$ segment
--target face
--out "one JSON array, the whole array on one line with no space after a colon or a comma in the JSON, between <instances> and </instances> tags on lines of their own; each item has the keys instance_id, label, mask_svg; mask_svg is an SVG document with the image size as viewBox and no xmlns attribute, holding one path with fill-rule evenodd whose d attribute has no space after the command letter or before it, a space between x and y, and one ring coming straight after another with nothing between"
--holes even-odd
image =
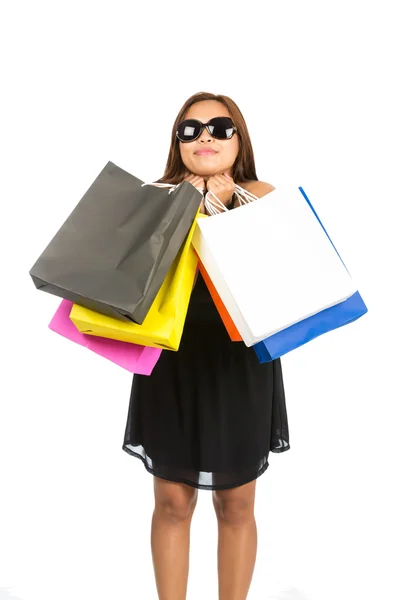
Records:
<instances>
[{"instance_id":1,"label":"face","mask_svg":"<svg viewBox=\"0 0 400 600\"><path fill-rule=\"evenodd\" d=\"M202 177L207 178L227 170L232 177L232 167L238 154L239 148L239 142L237 133L234 134L231 139L225 140L220 140L212 137L205 127L200 136L192 142L178 142L179 144L181 157L184 164L189 172ZM213 100L207 100L198 102L190 107L184 117L184 119L196 119L206 124L212 117L224 116L231 117L228 109L220 102ZM202 154L198 152L206 149L215 151L208 154Z\"/></svg>"}]
</instances>

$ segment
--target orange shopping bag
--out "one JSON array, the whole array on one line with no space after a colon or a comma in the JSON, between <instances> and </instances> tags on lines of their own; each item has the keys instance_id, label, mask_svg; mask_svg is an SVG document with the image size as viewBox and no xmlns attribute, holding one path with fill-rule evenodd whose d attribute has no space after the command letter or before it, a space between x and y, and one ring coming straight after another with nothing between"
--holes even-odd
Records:
<instances>
[{"instance_id":1,"label":"orange shopping bag","mask_svg":"<svg viewBox=\"0 0 400 600\"><path fill-rule=\"evenodd\" d=\"M242 341L242 338L226 308L222 301L207 272L197 254L198 262L198 267L201 274L204 280L212 298L222 320L232 341Z\"/></svg>"}]
</instances>

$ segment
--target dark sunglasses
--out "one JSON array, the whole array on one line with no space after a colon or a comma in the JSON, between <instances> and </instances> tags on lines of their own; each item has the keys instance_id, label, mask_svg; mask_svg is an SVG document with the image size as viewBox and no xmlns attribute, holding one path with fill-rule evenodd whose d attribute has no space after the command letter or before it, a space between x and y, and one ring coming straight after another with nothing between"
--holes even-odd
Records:
<instances>
[{"instance_id":1,"label":"dark sunglasses","mask_svg":"<svg viewBox=\"0 0 400 600\"><path fill-rule=\"evenodd\" d=\"M237 130L233 123L232 119L229 117L216 117L211 119L208 123L203 123L196 119L186 119L179 123L177 127L176 136L180 142L191 142L197 139L201 134L204 128L206 128L209 134L216 139L226 140L231 138Z\"/></svg>"}]
</instances>

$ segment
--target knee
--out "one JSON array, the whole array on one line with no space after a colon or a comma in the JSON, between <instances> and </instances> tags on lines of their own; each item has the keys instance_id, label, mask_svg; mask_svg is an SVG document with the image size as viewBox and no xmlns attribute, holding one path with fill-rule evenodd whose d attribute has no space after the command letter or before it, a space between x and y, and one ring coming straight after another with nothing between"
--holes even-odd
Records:
<instances>
[{"instance_id":1,"label":"knee","mask_svg":"<svg viewBox=\"0 0 400 600\"><path fill-rule=\"evenodd\" d=\"M226 496L222 494L219 494L217 490L213 496L213 501L217 519L232 525L240 525L254 519L254 503L253 499L244 498L238 497L238 498Z\"/></svg>"},{"instance_id":2,"label":"knee","mask_svg":"<svg viewBox=\"0 0 400 600\"><path fill-rule=\"evenodd\" d=\"M178 523L186 520L191 519L197 502L197 490L193 491L179 488L161 492L156 495L155 504L155 511L160 517L173 523Z\"/></svg>"},{"instance_id":3,"label":"knee","mask_svg":"<svg viewBox=\"0 0 400 600\"><path fill-rule=\"evenodd\" d=\"M174 523L184 521L191 518L194 510L195 504L195 500L188 500L173 496L166 496L159 499L156 502L155 508L158 515L167 520Z\"/></svg>"}]
</instances>

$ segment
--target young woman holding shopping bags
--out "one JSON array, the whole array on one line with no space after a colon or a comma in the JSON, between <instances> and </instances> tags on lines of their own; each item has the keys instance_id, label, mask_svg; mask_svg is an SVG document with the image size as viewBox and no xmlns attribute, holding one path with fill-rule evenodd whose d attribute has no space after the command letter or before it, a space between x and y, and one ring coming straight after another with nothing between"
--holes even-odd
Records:
<instances>
[{"instance_id":1,"label":"young woman holding shopping bags","mask_svg":"<svg viewBox=\"0 0 400 600\"><path fill-rule=\"evenodd\" d=\"M199 489L212 490L212 498L218 523L218 552L219 600L246 600L256 560L257 532L254 511L256 479L267 470L269 452L283 452L290 448L284 388L280 359L261 365L254 350L241 342L232 343L200 273L193 289L181 342L178 352L164 351L150 376L134 375L123 447L126 452L141 459L154 478L155 507L152 520L151 547L159 600L185 600L188 583L190 527ZM253 151L246 123L237 105L227 96L199 93L188 99L179 112L172 129L171 145L164 175L158 182L174 184L187 180L196 187L211 192L221 201L208 210L213 215L224 206L230 210L239 206L239 199L234 193L236 184L258 199L273 190L273 186L257 179ZM208 211L203 199L202 212Z\"/></svg>"}]
</instances>

